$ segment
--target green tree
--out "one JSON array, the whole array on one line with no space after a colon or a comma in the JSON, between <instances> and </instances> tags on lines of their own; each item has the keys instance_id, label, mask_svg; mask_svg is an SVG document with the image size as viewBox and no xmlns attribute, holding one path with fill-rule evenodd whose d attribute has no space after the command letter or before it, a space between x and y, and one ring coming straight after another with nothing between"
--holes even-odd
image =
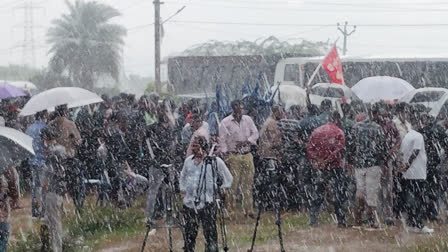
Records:
<instances>
[{"instance_id":1,"label":"green tree","mask_svg":"<svg viewBox=\"0 0 448 252\"><path fill-rule=\"evenodd\" d=\"M125 28L119 25L110 23L110 20L121 15L119 11L107 5L95 2L86 2L82 0L77 0L73 3L66 1L70 13L62 15L62 17L53 21L52 26L47 32L48 41L51 46L49 53L51 54L50 67L53 72L61 74L67 74L74 84L91 90L99 76L106 74L118 81L121 64L121 53L124 42L124 37L127 32Z\"/></svg>"},{"instance_id":2,"label":"green tree","mask_svg":"<svg viewBox=\"0 0 448 252\"><path fill-rule=\"evenodd\" d=\"M184 51L180 56L224 56L247 55L275 55L279 54L286 55L305 55L316 56L323 55L327 52L331 45L327 42L314 42L303 40L299 43L290 43L286 41L282 41L273 36L271 36L265 39L261 39L254 41L234 41L230 42L222 41L214 41L214 40L204 43L196 45Z\"/></svg>"},{"instance_id":3,"label":"green tree","mask_svg":"<svg viewBox=\"0 0 448 252\"><path fill-rule=\"evenodd\" d=\"M73 86L73 84L71 80L66 76L64 76L58 73L56 73L50 70L45 69L40 72L29 79L32 83L36 85L40 91L42 91L53 88L58 87L64 87Z\"/></svg>"}]
</instances>

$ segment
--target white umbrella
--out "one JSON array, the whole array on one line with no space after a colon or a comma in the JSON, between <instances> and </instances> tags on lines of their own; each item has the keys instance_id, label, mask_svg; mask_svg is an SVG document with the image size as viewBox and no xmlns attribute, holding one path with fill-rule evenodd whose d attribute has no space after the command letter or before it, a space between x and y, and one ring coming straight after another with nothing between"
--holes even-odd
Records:
<instances>
[{"instance_id":1,"label":"white umbrella","mask_svg":"<svg viewBox=\"0 0 448 252\"><path fill-rule=\"evenodd\" d=\"M37 88L33 83L26 81L14 81L2 80L1 82L10 84L11 85L22 89L29 92L29 91L33 90L37 90Z\"/></svg>"},{"instance_id":2,"label":"white umbrella","mask_svg":"<svg viewBox=\"0 0 448 252\"><path fill-rule=\"evenodd\" d=\"M292 85L280 85L280 87L276 86L271 86L271 91L274 95L275 92L274 100L277 104L281 101L284 105L286 109L288 109L293 105L299 105L303 107L307 105L306 96L306 91L298 86ZM275 90L279 89L277 92Z\"/></svg>"},{"instance_id":3,"label":"white umbrella","mask_svg":"<svg viewBox=\"0 0 448 252\"><path fill-rule=\"evenodd\" d=\"M7 168L12 165L30 156L35 154L32 145L33 139L29 136L17 130L11 128L5 127L0 127L0 175Z\"/></svg>"},{"instance_id":4,"label":"white umbrella","mask_svg":"<svg viewBox=\"0 0 448 252\"><path fill-rule=\"evenodd\" d=\"M363 102L370 103L378 102L382 100L390 102L393 101L397 101L403 97L409 92L415 89L411 84L402 79L393 77L385 76L376 76L374 77L370 77L363 79L353 86L352 90Z\"/></svg>"},{"instance_id":5,"label":"white umbrella","mask_svg":"<svg viewBox=\"0 0 448 252\"><path fill-rule=\"evenodd\" d=\"M68 108L72 108L77 107L103 102L103 100L96 94L87 90L81 88L73 87L60 87L58 88L54 88L43 92L36 95L31 98L21 111L20 116L25 116L32 115L40 111L47 110L51 110L58 106L67 104Z\"/></svg>"}]
</instances>

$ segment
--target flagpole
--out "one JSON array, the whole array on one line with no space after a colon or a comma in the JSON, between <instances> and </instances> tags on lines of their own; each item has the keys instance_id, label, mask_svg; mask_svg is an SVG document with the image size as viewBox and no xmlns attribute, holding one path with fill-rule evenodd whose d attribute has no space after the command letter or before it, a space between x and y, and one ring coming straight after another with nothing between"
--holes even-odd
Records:
<instances>
[{"instance_id":1,"label":"flagpole","mask_svg":"<svg viewBox=\"0 0 448 252\"><path fill-rule=\"evenodd\" d=\"M308 89L310 87L311 83L314 79L317 74L322 66L322 61L316 68L315 70L308 81L306 87Z\"/></svg>"}]
</instances>

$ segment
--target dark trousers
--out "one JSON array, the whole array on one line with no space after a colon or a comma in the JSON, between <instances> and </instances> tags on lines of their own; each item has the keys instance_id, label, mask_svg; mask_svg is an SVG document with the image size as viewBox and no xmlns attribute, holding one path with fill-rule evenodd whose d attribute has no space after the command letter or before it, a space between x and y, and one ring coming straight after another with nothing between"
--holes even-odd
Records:
<instances>
[{"instance_id":1,"label":"dark trousers","mask_svg":"<svg viewBox=\"0 0 448 252\"><path fill-rule=\"evenodd\" d=\"M407 222L408 226L413 227L419 228L419 229L423 228L424 204L424 192L426 180L404 180L403 184L404 186L404 190L406 193L406 211L408 215Z\"/></svg>"},{"instance_id":2,"label":"dark trousers","mask_svg":"<svg viewBox=\"0 0 448 252\"><path fill-rule=\"evenodd\" d=\"M197 210L197 212L193 209L184 206L183 209L185 221L185 232L184 251L189 252L194 252L199 226L202 223L203 232L205 239L205 252L218 252L218 238L216 220L216 212L217 210L215 204L207 204L204 208Z\"/></svg>"},{"instance_id":3,"label":"dark trousers","mask_svg":"<svg viewBox=\"0 0 448 252\"><path fill-rule=\"evenodd\" d=\"M405 207L406 203L406 198L405 183L406 179L402 178L401 172L400 174L395 174L394 177L394 185L393 194L394 202L393 209L394 213L397 218L400 218L401 214L401 212L405 212L406 211Z\"/></svg>"},{"instance_id":4,"label":"dark trousers","mask_svg":"<svg viewBox=\"0 0 448 252\"><path fill-rule=\"evenodd\" d=\"M428 164L428 172L426 182L424 197L424 204L425 212L424 219L431 220L431 221L436 220L439 214L438 210L439 208L439 200L441 193L441 176L439 171L437 170L436 165L430 166Z\"/></svg>"},{"instance_id":5,"label":"dark trousers","mask_svg":"<svg viewBox=\"0 0 448 252\"><path fill-rule=\"evenodd\" d=\"M311 184L312 188L308 193L310 204L310 224L314 225L318 224L318 218L321 206L325 199L326 193L331 193L331 200L334 206L336 217L337 215L338 224L346 224L346 212L345 203L347 199L347 191L346 187L347 181L343 168L334 168L326 170L319 170L313 168L311 171Z\"/></svg>"},{"instance_id":6,"label":"dark trousers","mask_svg":"<svg viewBox=\"0 0 448 252\"><path fill-rule=\"evenodd\" d=\"M281 182L285 184L285 195L286 197L285 202L286 206L290 209L300 210L305 203L305 180L304 173L306 158L299 155L285 155L285 159L282 164L284 172L284 181Z\"/></svg>"},{"instance_id":7,"label":"dark trousers","mask_svg":"<svg viewBox=\"0 0 448 252\"><path fill-rule=\"evenodd\" d=\"M8 246L8 242L10 229L9 223L5 222L0 222L0 252L4 252L7 251Z\"/></svg>"},{"instance_id":8,"label":"dark trousers","mask_svg":"<svg viewBox=\"0 0 448 252\"><path fill-rule=\"evenodd\" d=\"M86 188L84 182L84 169L81 162L75 158L67 158L64 163L66 171L67 181L67 189L74 202L75 207L79 210L83 207L84 202L86 195Z\"/></svg>"}]
</instances>

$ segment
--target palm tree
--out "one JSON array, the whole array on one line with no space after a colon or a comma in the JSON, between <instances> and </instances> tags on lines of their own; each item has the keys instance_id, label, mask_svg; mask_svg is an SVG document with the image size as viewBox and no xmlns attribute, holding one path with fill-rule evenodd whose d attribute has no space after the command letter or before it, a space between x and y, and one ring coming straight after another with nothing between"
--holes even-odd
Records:
<instances>
[{"instance_id":1,"label":"palm tree","mask_svg":"<svg viewBox=\"0 0 448 252\"><path fill-rule=\"evenodd\" d=\"M114 80L118 82L119 75L121 64L121 55L122 47L124 43L123 39L127 32L125 28L119 25L110 23L111 19L121 15L117 10L110 6L95 2L86 2L82 0L77 0L74 4L66 0L66 4L69 9L69 13L62 15L62 17L53 21L52 25L47 34L48 42L51 46L49 53L51 54L50 64L50 68L54 71L61 74L66 73L76 86L92 89L98 77L104 74L110 75Z\"/></svg>"}]
</instances>

